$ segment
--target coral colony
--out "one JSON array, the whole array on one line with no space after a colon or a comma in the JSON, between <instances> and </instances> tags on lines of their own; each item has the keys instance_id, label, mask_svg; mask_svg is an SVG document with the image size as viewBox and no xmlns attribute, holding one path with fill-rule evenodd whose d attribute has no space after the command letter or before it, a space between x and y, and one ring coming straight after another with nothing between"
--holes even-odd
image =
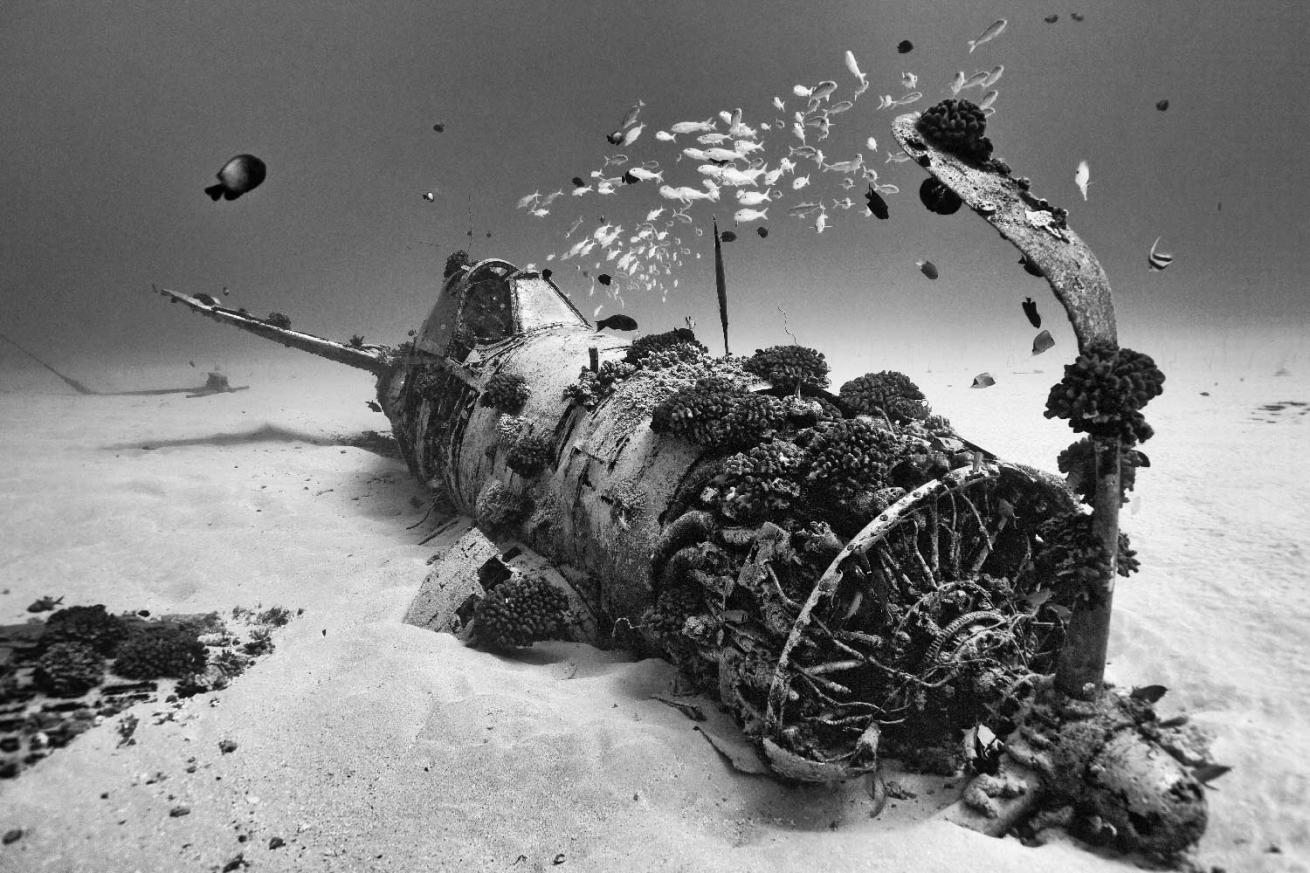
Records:
<instances>
[{"instance_id":1,"label":"coral colony","mask_svg":"<svg viewBox=\"0 0 1310 873\"><path fill-rule=\"evenodd\" d=\"M1067 212L1035 197L993 153L981 108L965 100L948 100L892 124L903 152L931 174L919 191L926 208L947 215L967 205L1020 249L1028 272L1046 277L1073 324L1081 353L1051 392L1046 411L1085 435L1057 459L1068 480L995 458L955 432L905 373L871 372L831 390L823 353L797 344L714 358L688 327L626 339L595 331L551 281L549 273L457 252L447 260L444 287L422 329L400 349L345 344L290 330L179 292L161 292L208 317L375 374L381 406L411 469L445 504L474 517L482 530L535 552L568 573L552 576L489 561L453 623L471 644L502 651L561 636L660 654L730 712L773 771L787 779L824 782L877 773L881 757L894 756L911 768L974 776L950 817L962 824L996 835L1060 825L1096 841L1170 857L1194 844L1206 826L1205 792L1191 767L1204 764L1203 744L1181 720L1160 721L1151 707L1161 692L1119 694L1101 681L1113 581L1137 568L1117 514L1136 469L1149 463L1136 446L1152 434L1140 410L1162 390L1163 376L1148 356L1118 347L1108 285L1093 255L1066 225ZM87 681L98 653L59 653L69 688ZM1002 752L974 758L960 741L986 728ZM579 636L581 610L599 631Z\"/></svg>"}]
</instances>

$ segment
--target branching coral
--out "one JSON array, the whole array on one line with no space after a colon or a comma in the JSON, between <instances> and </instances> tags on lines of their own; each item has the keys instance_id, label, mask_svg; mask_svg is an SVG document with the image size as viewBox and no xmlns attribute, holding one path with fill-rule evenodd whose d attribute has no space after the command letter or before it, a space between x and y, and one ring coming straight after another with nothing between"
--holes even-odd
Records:
<instances>
[{"instance_id":1,"label":"branching coral","mask_svg":"<svg viewBox=\"0 0 1310 873\"><path fill-rule=\"evenodd\" d=\"M799 390L820 390L827 387L829 367L823 354L814 349L798 345L784 345L758 350L743 364L747 371L771 383L775 389L789 393Z\"/></svg>"},{"instance_id":2,"label":"branching coral","mask_svg":"<svg viewBox=\"0 0 1310 873\"><path fill-rule=\"evenodd\" d=\"M1059 471L1067 475L1070 487L1088 504L1092 503L1096 485L1098 466L1093 440L1084 438L1072 444L1060 453L1058 460ZM1128 503L1127 492L1133 490L1135 485L1135 471L1138 466L1144 466L1145 455L1138 451L1130 449L1120 452L1120 477L1121 505Z\"/></svg>"},{"instance_id":3,"label":"branching coral","mask_svg":"<svg viewBox=\"0 0 1310 873\"><path fill-rule=\"evenodd\" d=\"M843 384L839 391L839 400L853 414L871 414L885 413L891 421L899 423L929 418L930 409L921 390L903 373L885 370L875 373L868 373Z\"/></svg>"},{"instance_id":4,"label":"branching coral","mask_svg":"<svg viewBox=\"0 0 1310 873\"><path fill-rule=\"evenodd\" d=\"M677 328L669 332L645 335L638 338L631 344L624 359L627 363L637 366L645 366L644 359L654 352L670 353L677 358L689 361L694 360L708 352L708 348L698 342L693 332L687 328Z\"/></svg>"},{"instance_id":5,"label":"branching coral","mask_svg":"<svg viewBox=\"0 0 1310 873\"><path fill-rule=\"evenodd\" d=\"M479 406L493 408L508 414L518 414L531 394L524 376L499 372L490 377L479 399Z\"/></svg>"},{"instance_id":6,"label":"branching coral","mask_svg":"<svg viewBox=\"0 0 1310 873\"><path fill-rule=\"evenodd\" d=\"M807 479L819 489L840 498L851 497L863 490L875 489L886 485L885 478L902 450L901 440L894 434L863 419L844 419L821 429L807 446L803 466Z\"/></svg>"},{"instance_id":7,"label":"branching coral","mask_svg":"<svg viewBox=\"0 0 1310 873\"><path fill-rule=\"evenodd\" d=\"M981 163L991 158L993 145L985 135L986 116L978 106L967 100L946 99L926 110L918 121L917 129L929 142L966 160Z\"/></svg>"},{"instance_id":8,"label":"branching coral","mask_svg":"<svg viewBox=\"0 0 1310 873\"><path fill-rule=\"evenodd\" d=\"M472 641L477 645L494 650L502 650L530 646L537 641L556 638L567 625L568 601L565 595L541 578L518 577L501 583L474 607Z\"/></svg>"},{"instance_id":9,"label":"branching coral","mask_svg":"<svg viewBox=\"0 0 1310 873\"><path fill-rule=\"evenodd\" d=\"M1039 578L1050 580L1059 600L1071 602L1080 598L1091 597L1098 588L1098 581L1107 577L1109 560L1094 529L1093 515L1074 512L1061 515L1044 522L1038 529L1040 547L1035 551L1034 564ZM1126 532L1119 533L1116 567L1118 575L1126 577L1140 568Z\"/></svg>"},{"instance_id":10,"label":"branching coral","mask_svg":"<svg viewBox=\"0 0 1310 873\"><path fill-rule=\"evenodd\" d=\"M745 448L757 444L767 431L778 428L785 419L785 408L777 398L753 393L734 381L719 377L701 378L692 386L681 389L655 407L650 427L656 432L680 436L705 447L713 449Z\"/></svg>"},{"instance_id":11,"label":"branching coral","mask_svg":"<svg viewBox=\"0 0 1310 873\"><path fill-rule=\"evenodd\" d=\"M102 682L104 673L104 659L97 650L90 645L79 642L58 642L48 648L36 663L33 678L39 688L49 694L60 697L79 696Z\"/></svg>"},{"instance_id":12,"label":"branching coral","mask_svg":"<svg viewBox=\"0 0 1310 873\"><path fill-rule=\"evenodd\" d=\"M1120 349L1105 340L1090 343L1073 364L1066 366L1063 378L1051 389L1044 414L1047 418L1066 418L1075 432L1084 432L1099 438L1119 437L1127 447L1149 439L1154 432L1140 411L1150 400L1162 393L1164 376L1150 357L1129 349Z\"/></svg>"},{"instance_id":13,"label":"branching coral","mask_svg":"<svg viewBox=\"0 0 1310 873\"><path fill-rule=\"evenodd\" d=\"M585 366L581 369L578 382L566 387L562 393L562 399L571 401L589 410L593 409L601 402L612 394L620 382L636 371L637 367L624 361L606 361L594 372Z\"/></svg>"},{"instance_id":14,"label":"branching coral","mask_svg":"<svg viewBox=\"0 0 1310 873\"><path fill-rule=\"evenodd\" d=\"M467 251L460 249L449 255L446 261L443 273L443 279L448 279L454 274L471 263L469 255Z\"/></svg>"},{"instance_id":15,"label":"branching coral","mask_svg":"<svg viewBox=\"0 0 1310 873\"><path fill-rule=\"evenodd\" d=\"M511 447L506 457L506 464L512 471L527 478L535 477L552 462L554 453L553 443L547 436L537 434L523 437Z\"/></svg>"},{"instance_id":16,"label":"branching coral","mask_svg":"<svg viewBox=\"0 0 1310 873\"><path fill-rule=\"evenodd\" d=\"M714 482L718 496L716 500L718 511L726 518L737 521L753 520L768 513L786 510L801 493L799 475L803 453L798 446L784 439L768 439L746 452L733 455L725 460L722 474Z\"/></svg>"},{"instance_id":17,"label":"branching coral","mask_svg":"<svg viewBox=\"0 0 1310 873\"><path fill-rule=\"evenodd\" d=\"M119 649L113 668L118 675L134 679L179 678L204 670L207 658L205 646L200 643L195 633L170 623L146 625L132 632Z\"/></svg>"}]
</instances>

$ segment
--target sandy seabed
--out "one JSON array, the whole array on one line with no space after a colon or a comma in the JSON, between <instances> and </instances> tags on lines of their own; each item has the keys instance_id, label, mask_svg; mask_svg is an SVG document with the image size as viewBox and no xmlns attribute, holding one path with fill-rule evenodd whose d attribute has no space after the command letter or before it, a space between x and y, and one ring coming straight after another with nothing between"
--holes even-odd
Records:
<instances>
[{"instance_id":1,"label":"sandy seabed","mask_svg":"<svg viewBox=\"0 0 1310 873\"><path fill-rule=\"evenodd\" d=\"M135 744L121 746L112 722L93 729L0 787L0 832L21 827L24 836L0 849L0 871L218 871L240 855L251 871L650 870L1102 871L1132 866L1060 840L1039 848L987 838L932 818L948 794L921 782L918 798L895 802L876 820L861 786L791 788L733 771L678 711L650 698L671 690L675 672L666 663L565 643L541 644L518 658L495 657L401 622L433 556L415 499L425 496L402 462L352 445L361 433L387 424L364 405L373 392L368 376L277 351L228 372L251 390L214 397L77 395L32 362L5 356L0 380L0 624L24 621L37 597L163 614L277 605L304 612L273 636L278 648L222 692L193 697L180 706L139 704ZM1281 376L1272 360L1235 373L1226 361L1190 362L1188 343L1157 356L1170 381L1146 412L1157 433L1124 520L1143 570L1119 585L1108 675L1119 685L1165 684L1161 716L1185 713L1214 734L1213 758L1234 768L1209 793L1211 824L1194 860L1206 871L1310 871L1310 473L1310 406L1310 362L1298 360ZM1064 360L1025 360L1023 372L995 369L996 387L971 392L965 364L909 373L961 433L1003 457L1052 469L1071 432L1041 417L1042 403ZM104 391L201 383L205 374L184 364L69 365L70 374Z\"/></svg>"}]
</instances>

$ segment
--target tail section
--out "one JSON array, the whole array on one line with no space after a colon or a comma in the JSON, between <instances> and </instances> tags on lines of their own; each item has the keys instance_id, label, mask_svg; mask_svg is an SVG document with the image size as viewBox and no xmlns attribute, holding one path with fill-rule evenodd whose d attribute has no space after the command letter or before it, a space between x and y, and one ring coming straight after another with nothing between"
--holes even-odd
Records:
<instances>
[{"instance_id":1,"label":"tail section","mask_svg":"<svg viewBox=\"0 0 1310 873\"><path fill-rule=\"evenodd\" d=\"M218 201L223 194L224 190L224 186L220 184L215 184L204 189L205 193L210 197L212 201Z\"/></svg>"}]
</instances>

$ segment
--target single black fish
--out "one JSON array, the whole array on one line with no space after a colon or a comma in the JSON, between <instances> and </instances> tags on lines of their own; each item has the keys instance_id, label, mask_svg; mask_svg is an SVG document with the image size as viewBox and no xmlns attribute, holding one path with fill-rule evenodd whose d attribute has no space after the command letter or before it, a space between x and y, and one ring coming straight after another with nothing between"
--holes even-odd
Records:
<instances>
[{"instance_id":1,"label":"single black fish","mask_svg":"<svg viewBox=\"0 0 1310 873\"><path fill-rule=\"evenodd\" d=\"M1037 355L1055 346L1055 342L1052 336L1048 330L1042 330L1034 339L1032 346L1032 354Z\"/></svg>"},{"instance_id":2,"label":"single black fish","mask_svg":"<svg viewBox=\"0 0 1310 873\"><path fill-rule=\"evenodd\" d=\"M1031 325L1035 328L1041 328L1041 317L1037 309L1035 301L1029 297L1022 304L1022 308Z\"/></svg>"},{"instance_id":3,"label":"single black fish","mask_svg":"<svg viewBox=\"0 0 1310 873\"><path fill-rule=\"evenodd\" d=\"M626 331L637 330L638 324L635 319L623 314L614 314L596 322L597 329L608 329Z\"/></svg>"},{"instance_id":4,"label":"single black fish","mask_svg":"<svg viewBox=\"0 0 1310 873\"><path fill-rule=\"evenodd\" d=\"M1084 16L1079 13L1075 12L1070 14L1070 16L1074 21L1079 22L1084 21Z\"/></svg>"},{"instance_id":5,"label":"single black fish","mask_svg":"<svg viewBox=\"0 0 1310 873\"><path fill-rule=\"evenodd\" d=\"M610 286L612 282L612 277L608 274L602 273L597 275L597 279L602 285L606 286Z\"/></svg>"},{"instance_id":6,"label":"single black fish","mask_svg":"<svg viewBox=\"0 0 1310 873\"><path fill-rule=\"evenodd\" d=\"M1134 687L1130 693L1130 698L1137 700L1142 700L1148 703L1153 703L1157 702L1165 695L1167 688L1162 685L1150 685L1146 686Z\"/></svg>"},{"instance_id":7,"label":"single black fish","mask_svg":"<svg viewBox=\"0 0 1310 873\"><path fill-rule=\"evenodd\" d=\"M881 195L870 185L865 195L867 207L869 212L881 220L885 220L889 218L889 211L887 203Z\"/></svg>"},{"instance_id":8,"label":"single black fish","mask_svg":"<svg viewBox=\"0 0 1310 873\"><path fill-rule=\"evenodd\" d=\"M938 215L952 215L962 207L962 199L953 191L945 185L930 176L924 180L919 189L919 198L926 208Z\"/></svg>"},{"instance_id":9,"label":"single black fish","mask_svg":"<svg viewBox=\"0 0 1310 873\"><path fill-rule=\"evenodd\" d=\"M736 234L732 231L723 231L720 235L720 240L723 242L733 242L737 240Z\"/></svg>"},{"instance_id":10,"label":"single black fish","mask_svg":"<svg viewBox=\"0 0 1310 873\"><path fill-rule=\"evenodd\" d=\"M437 133L444 132L445 124L441 122L433 124L432 129Z\"/></svg>"},{"instance_id":11,"label":"single black fish","mask_svg":"<svg viewBox=\"0 0 1310 873\"><path fill-rule=\"evenodd\" d=\"M769 233L768 228L761 226L756 228L756 231L759 237L763 238L767 238Z\"/></svg>"},{"instance_id":12,"label":"single black fish","mask_svg":"<svg viewBox=\"0 0 1310 873\"><path fill-rule=\"evenodd\" d=\"M1169 99L1163 99L1158 101L1155 105L1158 110L1163 112L1167 110L1169 106Z\"/></svg>"},{"instance_id":13,"label":"single black fish","mask_svg":"<svg viewBox=\"0 0 1310 873\"><path fill-rule=\"evenodd\" d=\"M930 261L925 260L916 262L922 273L931 280L936 280L939 276L938 268Z\"/></svg>"},{"instance_id":14,"label":"single black fish","mask_svg":"<svg viewBox=\"0 0 1310 873\"><path fill-rule=\"evenodd\" d=\"M1023 255L1018 262L1023 268L1026 273L1035 277L1044 278L1044 273L1039 266L1035 263L1026 255Z\"/></svg>"},{"instance_id":15,"label":"single black fish","mask_svg":"<svg viewBox=\"0 0 1310 873\"><path fill-rule=\"evenodd\" d=\"M549 280L553 274L553 272L550 268L546 268L541 271L541 275L543 279Z\"/></svg>"},{"instance_id":16,"label":"single black fish","mask_svg":"<svg viewBox=\"0 0 1310 873\"><path fill-rule=\"evenodd\" d=\"M203 293L195 295L197 301L204 304L212 306L218 305L218 301L210 295Z\"/></svg>"},{"instance_id":17,"label":"single black fish","mask_svg":"<svg viewBox=\"0 0 1310 873\"><path fill-rule=\"evenodd\" d=\"M994 378L987 371L976 375L970 388L985 388L993 386L995 382Z\"/></svg>"},{"instance_id":18,"label":"single black fish","mask_svg":"<svg viewBox=\"0 0 1310 873\"><path fill-rule=\"evenodd\" d=\"M902 40L897 47L898 53L903 54L911 52L914 47L912 42L908 40Z\"/></svg>"},{"instance_id":19,"label":"single black fish","mask_svg":"<svg viewBox=\"0 0 1310 873\"><path fill-rule=\"evenodd\" d=\"M579 176L576 176L571 179L573 185L578 188L585 187L587 183Z\"/></svg>"},{"instance_id":20,"label":"single black fish","mask_svg":"<svg viewBox=\"0 0 1310 873\"><path fill-rule=\"evenodd\" d=\"M221 198L227 200L234 200L258 186L265 180L267 172L266 164L260 158L247 154L239 154L228 161L216 174L220 183L203 189L214 202Z\"/></svg>"},{"instance_id":21,"label":"single black fish","mask_svg":"<svg viewBox=\"0 0 1310 873\"><path fill-rule=\"evenodd\" d=\"M1053 15L1046 16L1043 20L1048 23L1053 23L1057 22L1059 17L1058 14L1051 14Z\"/></svg>"}]
</instances>

